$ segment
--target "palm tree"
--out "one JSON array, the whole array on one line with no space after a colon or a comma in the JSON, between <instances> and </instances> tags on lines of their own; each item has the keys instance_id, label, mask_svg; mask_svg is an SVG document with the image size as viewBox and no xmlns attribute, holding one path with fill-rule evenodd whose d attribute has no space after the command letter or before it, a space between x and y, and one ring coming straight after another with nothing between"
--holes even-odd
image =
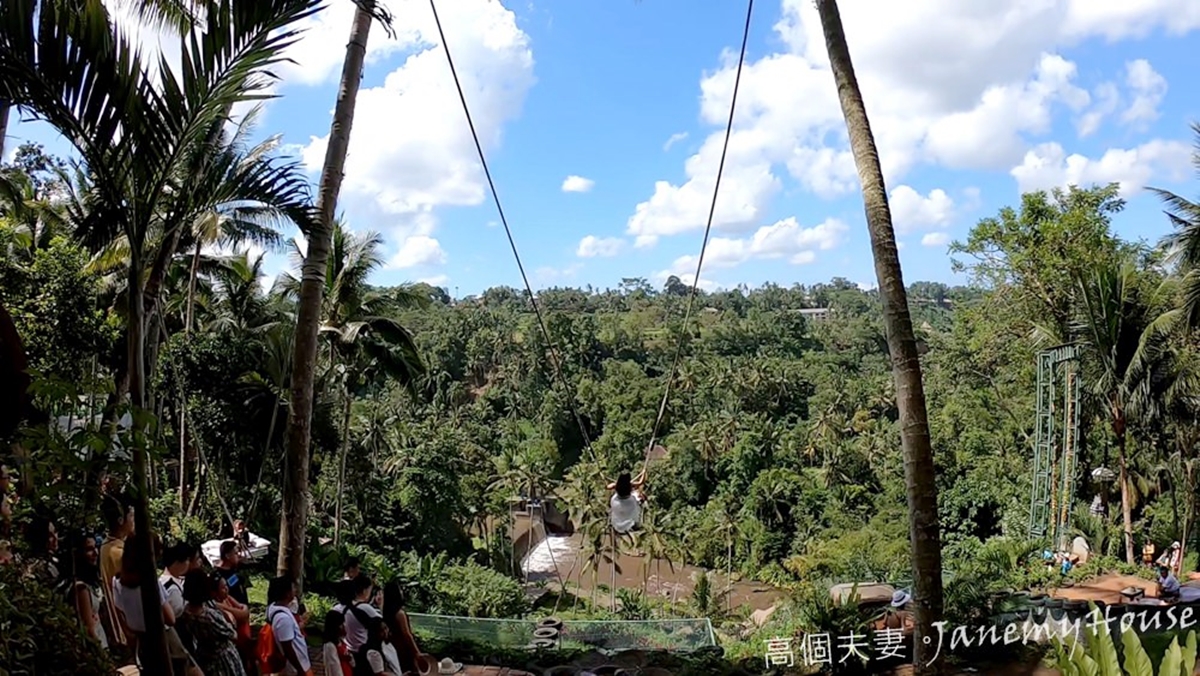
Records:
<instances>
[{"instance_id":1,"label":"palm tree","mask_svg":"<svg viewBox=\"0 0 1200 676\"><path fill-rule=\"evenodd\" d=\"M880 297L883 302L888 349L891 357L904 459L915 594L914 668L918 674L937 673L940 669L940 657L933 638L933 623L941 619L943 604L941 549L938 518L936 478L919 356L907 300L883 174L861 91L858 85L836 0L816 0L830 63L861 184Z\"/></svg>"},{"instance_id":2,"label":"palm tree","mask_svg":"<svg viewBox=\"0 0 1200 676\"><path fill-rule=\"evenodd\" d=\"M203 248L219 244L236 246L249 242L271 248L277 247L282 240L273 225L286 220L286 215L261 205L227 204L198 215L191 225L189 236L193 251L189 268L187 296L184 324L186 333L192 330L196 286ZM280 136L274 136L254 146L247 146L248 135L254 130L254 123L258 113L257 107L240 121L229 142L229 151L237 155L231 166L251 166L268 160L279 145Z\"/></svg>"},{"instance_id":3,"label":"palm tree","mask_svg":"<svg viewBox=\"0 0 1200 676\"><path fill-rule=\"evenodd\" d=\"M1169 262L1174 263L1181 278L1181 289L1182 299L1178 311L1191 327L1200 326L1200 204L1168 191L1155 188L1148 188L1161 198L1167 207L1166 213L1176 231L1163 238L1162 247L1166 250ZM1196 144L1191 160L1200 176L1200 123L1193 123L1192 129L1196 137Z\"/></svg>"},{"instance_id":4,"label":"palm tree","mask_svg":"<svg viewBox=\"0 0 1200 676\"><path fill-rule=\"evenodd\" d=\"M303 174L295 166L273 167L239 176L239 183L225 186L219 197L203 190L231 105L259 96L282 52L298 37L291 25L316 11L317 0L265 0L249 4L223 0L208 1L206 28L181 41L184 66L176 71L163 62L157 79L152 79L137 50L125 34L116 32L102 0L80 0L68 3L33 0L7 0L0 4L0 98L49 124L73 143L93 180L88 218L79 227L81 238L94 243L125 237L129 247L127 298L128 390L134 408L145 409L146 305L157 301L144 274L174 253L167 246L154 253L148 245L156 233L160 242L176 242L179 231L197 215L224 201L252 201L274 204L297 214L308 209ZM156 585L144 585L142 599L147 621L144 666L151 673L170 674ZM151 534L147 497L147 448L133 448L134 470L139 499L135 525L140 533ZM148 538L140 557L147 580L156 574Z\"/></svg>"},{"instance_id":5,"label":"palm tree","mask_svg":"<svg viewBox=\"0 0 1200 676\"><path fill-rule=\"evenodd\" d=\"M9 172L0 176L0 215L9 220L23 254L31 257L35 252L48 246L53 236L68 233L69 214L63 206L44 194L40 194L36 184L31 177L21 172Z\"/></svg>"},{"instance_id":6,"label":"palm tree","mask_svg":"<svg viewBox=\"0 0 1200 676\"><path fill-rule=\"evenodd\" d=\"M1150 405L1154 397L1153 365L1161 344L1161 336L1155 332L1154 321L1158 315L1135 265L1130 261L1120 261L1102 267L1078 282L1083 308L1072 329L1079 342L1085 346L1096 365L1090 381L1092 393L1103 403L1115 438L1118 455L1118 483L1121 495L1126 559L1129 564L1135 563L1129 472L1126 453L1127 430L1131 408L1144 408Z\"/></svg>"},{"instance_id":7,"label":"palm tree","mask_svg":"<svg viewBox=\"0 0 1200 676\"><path fill-rule=\"evenodd\" d=\"M341 186L369 33L374 20L379 20L390 33L390 15L374 0L354 0L357 6L350 34L319 187L317 221L308 232L307 250L304 259L297 311L292 387L287 432L287 461L284 468L283 493L277 568L280 574L290 574L298 581L302 581L308 516L308 494L311 428L319 332L327 266L334 229L334 218Z\"/></svg>"},{"instance_id":8,"label":"palm tree","mask_svg":"<svg viewBox=\"0 0 1200 676\"><path fill-rule=\"evenodd\" d=\"M335 221L331 239L331 254L327 259L322 323L319 333L329 338L330 367L338 376L342 391L343 435L339 457L339 471L334 528L334 543L340 542L342 497L344 492L345 467L349 449L352 393L368 367L374 367L401 383L415 396L415 384L425 370L412 334L390 315L401 309L426 306L429 300L406 286L384 293L367 285L368 276L385 263L379 250L384 242L379 234L372 232L356 235ZM302 295L304 283L291 275L285 275L280 282L283 291L293 297ZM294 259L301 259L298 246L294 243Z\"/></svg>"}]
</instances>

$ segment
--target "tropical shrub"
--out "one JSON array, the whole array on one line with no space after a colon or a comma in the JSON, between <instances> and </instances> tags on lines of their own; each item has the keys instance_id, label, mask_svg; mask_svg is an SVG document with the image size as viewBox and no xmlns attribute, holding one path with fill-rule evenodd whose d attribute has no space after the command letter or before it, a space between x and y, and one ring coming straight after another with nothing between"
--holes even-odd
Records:
<instances>
[{"instance_id":1,"label":"tropical shrub","mask_svg":"<svg viewBox=\"0 0 1200 676\"><path fill-rule=\"evenodd\" d=\"M56 591L21 577L15 566L0 566L0 666L0 672L8 676L111 676L116 670L107 655L85 632L72 611Z\"/></svg>"},{"instance_id":2,"label":"tropical shrub","mask_svg":"<svg viewBox=\"0 0 1200 676\"><path fill-rule=\"evenodd\" d=\"M435 583L436 597L434 613L471 617L491 618L518 617L528 612L529 604L519 583L491 569L472 562L448 565Z\"/></svg>"}]
</instances>

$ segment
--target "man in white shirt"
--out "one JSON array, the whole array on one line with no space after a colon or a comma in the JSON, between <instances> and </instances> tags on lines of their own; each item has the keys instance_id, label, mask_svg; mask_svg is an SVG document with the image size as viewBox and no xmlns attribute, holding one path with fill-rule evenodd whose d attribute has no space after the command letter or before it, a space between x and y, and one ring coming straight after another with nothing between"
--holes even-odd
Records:
<instances>
[{"instance_id":1,"label":"man in white shirt","mask_svg":"<svg viewBox=\"0 0 1200 676\"><path fill-rule=\"evenodd\" d=\"M181 617L185 604L182 591L184 576L198 565L198 549L185 543L179 543L166 549L163 562L165 569L159 579L165 594L164 600L169 604L176 617Z\"/></svg>"},{"instance_id":2,"label":"man in white shirt","mask_svg":"<svg viewBox=\"0 0 1200 676\"><path fill-rule=\"evenodd\" d=\"M267 618L271 626L274 638L287 663L283 673L289 676L311 676L312 669L305 639L298 622L289 607L296 598L296 587L294 582L288 575L271 580L268 589L268 601Z\"/></svg>"},{"instance_id":3,"label":"man in white shirt","mask_svg":"<svg viewBox=\"0 0 1200 676\"><path fill-rule=\"evenodd\" d=\"M346 580L340 583L347 586L342 603L335 605L333 609L343 613L345 617L346 634L346 643L351 653L357 654L368 640L368 631L364 620L382 617L380 613L370 602L374 589L372 581L365 575L361 574L350 580Z\"/></svg>"}]
</instances>

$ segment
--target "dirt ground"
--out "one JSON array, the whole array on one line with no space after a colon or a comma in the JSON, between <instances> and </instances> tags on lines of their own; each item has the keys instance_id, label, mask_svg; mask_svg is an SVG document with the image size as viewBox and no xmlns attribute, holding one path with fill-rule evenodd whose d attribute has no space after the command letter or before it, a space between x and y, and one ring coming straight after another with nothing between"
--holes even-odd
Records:
<instances>
[{"instance_id":1,"label":"dirt ground","mask_svg":"<svg viewBox=\"0 0 1200 676\"><path fill-rule=\"evenodd\" d=\"M1071 600L1096 601L1111 604L1125 603L1126 599L1121 596L1121 590L1130 587L1138 587L1144 590L1146 598L1157 598L1157 586L1154 582L1135 576L1117 574L1113 573L1100 576L1069 587L1065 587L1054 591L1051 595L1055 597Z\"/></svg>"}]
</instances>

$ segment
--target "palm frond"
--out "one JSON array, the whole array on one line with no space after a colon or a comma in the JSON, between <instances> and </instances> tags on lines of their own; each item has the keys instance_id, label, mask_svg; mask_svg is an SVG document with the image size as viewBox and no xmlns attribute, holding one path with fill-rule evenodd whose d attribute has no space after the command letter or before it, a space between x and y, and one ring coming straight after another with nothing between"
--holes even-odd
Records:
<instances>
[{"instance_id":1,"label":"palm frond","mask_svg":"<svg viewBox=\"0 0 1200 676\"><path fill-rule=\"evenodd\" d=\"M170 29L181 35L190 31L203 19L203 0L116 0L116 6L130 11L135 18L151 27L162 29Z\"/></svg>"}]
</instances>

